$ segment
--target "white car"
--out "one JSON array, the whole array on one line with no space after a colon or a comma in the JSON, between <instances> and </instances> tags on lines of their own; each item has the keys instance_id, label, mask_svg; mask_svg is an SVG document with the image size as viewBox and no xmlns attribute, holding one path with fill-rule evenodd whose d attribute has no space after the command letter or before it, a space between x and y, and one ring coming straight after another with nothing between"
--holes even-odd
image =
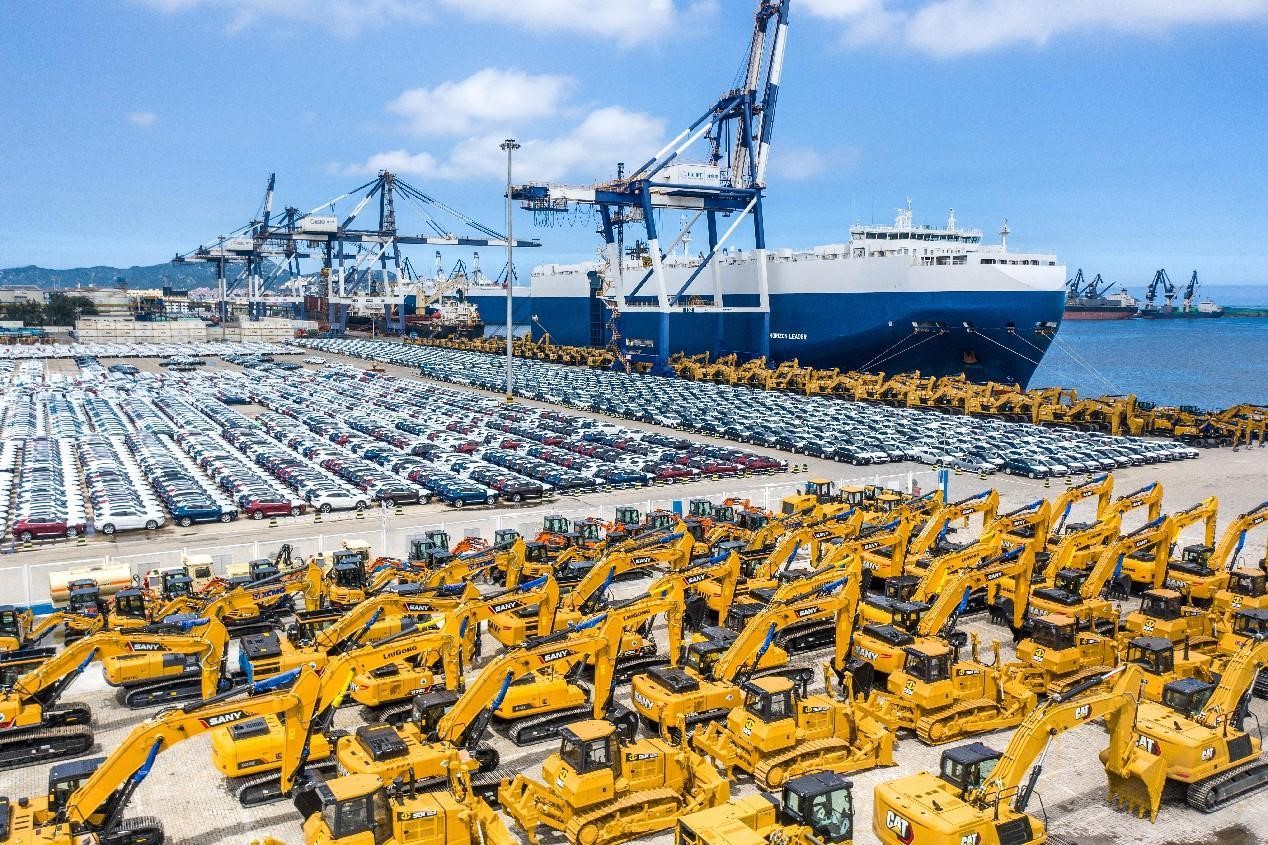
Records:
<instances>
[{"instance_id":1,"label":"white car","mask_svg":"<svg viewBox=\"0 0 1268 845\"><path fill-rule=\"evenodd\" d=\"M132 511L122 511L117 513L105 512L99 512L95 514L93 523L95 531L107 535L112 535L118 531L142 529L155 530L166 523L166 515L157 512L139 513Z\"/></svg>"},{"instance_id":2,"label":"white car","mask_svg":"<svg viewBox=\"0 0 1268 845\"><path fill-rule=\"evenodd\" d=\"M363 510L369 505L365 496L330 488L323 488L309 493L306 498L309 503L313 508L321 513L329 513L335 510Z\"/></svg>"}]
</instances>

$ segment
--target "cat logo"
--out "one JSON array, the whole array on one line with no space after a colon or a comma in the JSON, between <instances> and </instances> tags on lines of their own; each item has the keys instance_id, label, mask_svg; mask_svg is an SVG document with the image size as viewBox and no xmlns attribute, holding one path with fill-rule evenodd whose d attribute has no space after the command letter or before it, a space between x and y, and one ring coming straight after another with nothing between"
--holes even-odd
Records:
<instances>
[{"instance_id":1,"label":"cat logo","mask_svg":"<svg viewBox=\"0 0 1268 845\"><path fill-rule=\"evenodd\" d=\"M1074 718L1081 721L1088 718L1091 712L1091 708L1089 704L1084 704L1075 709Z\"/></svg>"},{"instance_id":2,"label":"cat logo","mask_svg":"<svg viewBox=\"0 0 1268 845\"><path fill-rule=\"evenodd\" d=\"M435 810L415 810L417 811L397 812L397 821L409 821L435 817L439 812Z\"/></svg>"},{"instance_id":3,"label":"cat logo","mask_svg":"<svg viewBox=\"0 0 1268 845\"><path fill-rule=\"evenodd\" d=\"M1214 759L1215 755L1215 747L1208 747L1203 749L1201 756L1202 761L1209 761Z\"/></svg>"},{"instance_id":4,"label":"cat logo","mask_svg":"<svg viewBox=\"0 0 1268 845\"><path fill-rule=\"evenodd\" d=\"M569 649L559 649L540 655L539 659L542 664L553 662L568 656L574 653Z\"/></svg>"},{"instance_id":5,"label":"cat logo","mask_svg":"<svg viewBox=\"0 0 1268 845\"><path fill-rule=\"evenodd\" d=\"M962 835L960 841L960 845L979 845L980 841L980 834L975 832L968 834Z\"/></svg>"},{"instance_id":6,"label":"cat logo","mask_svg":"<svg viewBox=\"0 0 1268 845\"><path fill-rule=\"evenodd\" d=\"M247 716L246 712L242 710L237 710L231 712L200 719L200 721L205 728L214 728L221 725L227 724L241 720Z\"/></svg>"},{"instance_id":7,"label":"cat logo","mask_svg":"<svg viewBox=\"0 0 1268 845\"><path fill-rule=\"evenodd\" d=\"M655 759L659 756L657 753L647 752L641 752L637 753L625 753L625 762L637 762Z\"/></svg>"},{"instance_id":8,"label":"cat logo","mask_svg":"<svg viewBox=\"0 0 1268 845\"><path fill-rule=\"evenodd\" d=\"M1036 648L1032 656L1032 662L1037 663L1041 663L1044 659L1047 650L1041 647L1040 648Z\"/></svg>"},{"instance_id":9,"label":"cat logo","mask_svg":"<svg viewBox=\"0 0 1268 845\"><path fill-rule=\"evenodd\" d=\"M556 779L555 784L556 788L562 788L564 787L568 769L561 769Z\"/></svg>"},{"instance_id":10,"label":"cat logo","mask_svg":"<svg viewBox=\"0 0 1268 845\"><path fill-rule=\"evenodd\" d=\"M1160 755L1160 749L1158 743L1150 737L1141 734L1136 741L1136 746L1152 754L1156 755Z\"/></svg>"},{"instance_id":11,"label":"cat logo","mask_svg":"<svg viewBox=\"0 0 1268 845\"><path fill-rule=\"evenodd\" d=\"M878 655L875 651L859 646L855 645L854 650L862 659L870 661L878 659Z\"/></svg>"},{"instance_id":12,"label":"cat logo","mask_svg":"<svg viewBox=\"0 0 1268 845\"><path fill-rule=\"evenodd\" d=\"M1148 632L1153 630L1155 626L1155 621L1151 618L1145 618L1142 629L1143 631Z\"/></svg>"},{"instance_id":13,"label":"cat logo","mask_svg":"<svg viewBox=\"0 0 1268 845\"><path fill-rule=\"evenodd\" d=\"M1236 608L1240 608L1242 604L1242 597L1236 595L1232 597L1231 603L1231 607Z\"/></svg>"},{"instance_id":14,"label":"cat logo","mask_svg":"<svg viewBox=\"0 0 1268 845\"><path fill-rule=\"evenodd\" d=\"M909 821L904 818L893 811L887 811L885 821L886 827L895 833L899 842L903 845L909 845L913 842L914 836L914 832Z\"/></svg>"},{"instance_id":15,"label":"cat logo","mask_svg":"<svg viewBox=\"0 0 1268 845\"><path fill-rule=\"evenodd\" d=\"M150 642L133 642L129 644L129 650L135 652L155 652L164 651L163 647L160 643Z\"/></svg>"}]
</instances>

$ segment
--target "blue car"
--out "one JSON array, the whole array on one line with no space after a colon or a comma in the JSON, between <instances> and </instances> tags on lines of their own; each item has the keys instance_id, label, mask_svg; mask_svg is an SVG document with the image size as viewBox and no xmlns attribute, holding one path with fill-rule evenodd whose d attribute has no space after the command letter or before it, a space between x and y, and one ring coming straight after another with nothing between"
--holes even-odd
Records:
<instances>
[{"instance_id":1,"label":"blue car","mask_svg":"<svg viewBox=\"0 0 1268 845\"><path fill-rule=\"evenodd\" d=\"M169 509L174 522L179 526L186 527L196 523L220 522L227 523L236 519L238 515L237 510L232 508L226 509L211 501L200 502L196 501L171 505Z\"/></svg>"}]
</instances>

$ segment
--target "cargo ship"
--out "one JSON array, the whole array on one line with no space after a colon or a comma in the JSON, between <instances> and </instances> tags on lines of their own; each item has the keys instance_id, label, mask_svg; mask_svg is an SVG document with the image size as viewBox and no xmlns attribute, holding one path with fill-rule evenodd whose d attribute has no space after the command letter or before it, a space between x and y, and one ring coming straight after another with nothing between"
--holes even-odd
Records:
<instances>
[{"instance_id":1,"label":"cargo ship","mask_svg":"<svg viewBox=\"0 0 1268 845\"><path fill-rule=\"evenodd\" d=\"M848 241L801 250L777 249L767 252L770 357L774 363L794 359L806 366L864 371L919 372L926 375L964 374L975 380L1026 384L1046 351L1064 314L1066 268L1050 253L1009 251L1005 224L998 244L983 244L981 230L959 228L953 211L944 227L915 226L910 206L900 209L893 225L854 225ZM528 288L514 288L514 332L548 333L555 343L599 347L609 344L614 326L629 352L656 351L660 315L652 297L632 297L648 263L637 255L624 261L618 286L630 299L605 290L598 262L571 265L547 264L534 268ZM761 312L693 311L689 303L670 315L672 352L752 355L766 327ZM758 305L757 253L731 249L720 254L712 280L726 307ZM505 287L469 284L463 296L479 308L489 333L504 333ZM677 253L664 258L666 276L673 290L684 285L700 265L700 258ZM613 307L619 302L620 314L613 320Z\"/></svg>"},{"instance_id":2,"label":"cargo ship","mask_svg":"<svg viewBox=\"0 0 1268 845\"><path fill-rule=\"evenodd\" d=\"M1120 289L1118 293L1106 296L1104 291L1109 287L1102 279L1101 275L1097 274L1090 283L1084 284L1083 270L1079 269L1074 278L1066 283L1067 292L1064 313L1065 319L1074 320L1115 320L1128 319L1136 316L1140 303L1129 294L1125 287Z\"/></svg>"},{"instance_id":3,"label":"cargo ship","mask_svg":"<svg viewBox=\"0 0 1268 845\"><path fill-rule=\"evenodd\" d=\"M1164 269L1159 269L1147 290L1145 301L1139 310L1137 317L1149 319L1216 318L1224 316L1224 309L1209 298L1204 298L1199 302L1194 301L1200 287L1197 271L1193 272L1182 296L1182 302L1178 307L1173 303L1178 292ZM1160 288L1163 292L1163 303L1159 304L1156 297Z\"/></svg>"}]
</instances>

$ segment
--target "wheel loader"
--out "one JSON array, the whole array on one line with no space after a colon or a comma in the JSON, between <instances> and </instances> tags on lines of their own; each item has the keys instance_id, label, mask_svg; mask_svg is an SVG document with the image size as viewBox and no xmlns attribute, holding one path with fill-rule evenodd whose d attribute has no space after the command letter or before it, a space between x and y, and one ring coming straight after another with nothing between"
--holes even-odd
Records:
<instances>
[{"instance_id":1,"label":"wheel loader","mask_svg":"<svg viewBox=\"0 0 1268 845\"><path fill-rule=\"evenodd\" d=\"M160 752L211 729L267 714L285 714L286 745L282 767L282 787L289 790L293 776L302 764L309 723L308 703L318 681L315 671L307 668L216 695L190 705L170 708L134 727L127 737L104 758L82 759L56 765L50 769L48 789L45 795L15 800L0 798L5 823L3 829L6 845L160 845L166 840L160 819L151 817L123 818L123 811L139 785L151 771ZM289 686L288 692L274 691Z\"/></svg>"},{"instance_id":2,"label":"wheel loader","mask_svg":"<svg viewBox=\"0 0 1268 845\"><path fill-rule=\"evenodd\" d=\"M676 827L676 845L767 845L774 842L783 845L850 845L853 838L854 813L852 783L836 772L821 772L789 779L784 786L779 799L769 793L761 793L681 816Z\"/></svg>"},{"instance_id":3,"label":"wheel loader","mask_svg":"<svg viewBox=\"0 0 1268 845\"><path fill-rule=\"evenodd\" d=\"M1163 687L1159 702L1142 700L1134 729L1136 747L1153 756L1164 767L1167 778L1184 786L1186 803L1205 814L1268 789L1268 759L1263 755L1260 729L1248 730L1250 692L1259 672L1268 664L1268 639L1249 639L1225 665L1217 681L1192 678L1172 680Z\"/></svg>"},{"instance_id":4,"label":"wheel loader","mask_svg":"<svg viewBox=\"0 0 1268 845\"><path fill-rule=\"evenodd\" d=\"M631 678L631 701L640 718L666 732L725 717L742 699L738 679L773 673L787 674L804 687L814 679L814 670L807 666L788 666L788 654L776 645L778 633L810 619L835 618L834 634L837 666L845 665L861 579L857 576L836 579L790 601L774 601L764 612L752 618L738 635L718 630L715 642L705 638L691 643L686 649L683 667L656 668Z\"/></svg>"},{"instance_id":5,"label":"wheel loader","mask_svg":"<svg viewBox=\"0 0 1268 845\"><path fill-rule=\"evenodd\" d=\"M605 720L588 720L570 724L561 730L559 750L544 760L540 782L520 773L512 780L504 779L497 793L500 806L523 831L530 845L539 845L538 828L543 825L563 833L572 845L612 845L672 828L679 816L722 804L729 799L729 785L705 758L692 751L686 744L674 745L660 738L622 742L615 726Z\"/></svg>"},{"instance_id":6,"label":"wheel loader","mask_svg":"<svg viewBox=\"0 0 1268 845\"><path fill-rule=\"evenodd\" d=\"M977 742L943 751L938 774L921 772L876 785L871 828L883 845L966 845L1040 845L1048 840L1045 819L1026 813L1041 774L1047 750L1055 736L1093 721L1104 720L1109 731L1109 746L1103 757L1111 796L1135 811L1155 815L1161 800L1165 768L1132 744L1132 722L1136 712L1134 689L1139 671L1133 668L1119 669L1091 678L1042 704L1021 723L1002 753Z\"/></svg>"},{"instance_id":7,"label":"wheel loader","mask_svg":"<svg viewBox=\"0 0 1268 845\"><path fill-rule=\"evenodd\" d=\"M79 640L35 666L0 694L0 769L34 765L86 752L92 746L91 711L87 704L60 701L61 695L93 660L120 654L143 653L150 657L156 650L172 648L200 656L202 672L198 691L204 699L216 693L222 677L221 655L216 654L216 641L223 645L227 638L222 625L215 618L205 621L205 628L200 636L103 631ZM182 667L186 664L183 655L179 662Z\"/></svg>"}]
</instances>

